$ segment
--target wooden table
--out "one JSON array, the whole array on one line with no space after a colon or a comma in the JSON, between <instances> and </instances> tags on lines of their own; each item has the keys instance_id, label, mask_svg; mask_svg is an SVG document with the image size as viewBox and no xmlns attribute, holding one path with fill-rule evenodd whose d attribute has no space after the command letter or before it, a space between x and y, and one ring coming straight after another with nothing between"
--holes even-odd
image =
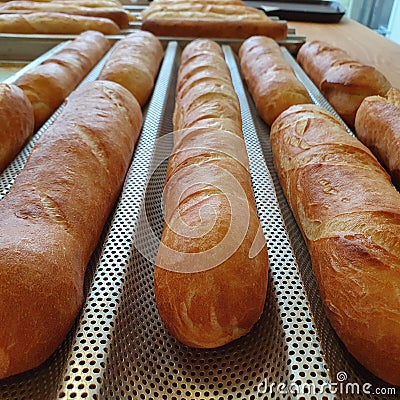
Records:
<instances>
[{"instance_id":1,"label":"wooden table","mask_svg":"<svg viewBox=\"0 0 400 400\"><path fill-rule=\"evenodd\" d=\"M289 26L295 28L297 34L306 36L307 40L320 39L345 50L350 54L363 63L375 66L380 71L384 74L394 87L400 88L400 46L353 20L343 17L339 23L331 24L299 22L290 21Z\"/></svg>"}]
</instances>

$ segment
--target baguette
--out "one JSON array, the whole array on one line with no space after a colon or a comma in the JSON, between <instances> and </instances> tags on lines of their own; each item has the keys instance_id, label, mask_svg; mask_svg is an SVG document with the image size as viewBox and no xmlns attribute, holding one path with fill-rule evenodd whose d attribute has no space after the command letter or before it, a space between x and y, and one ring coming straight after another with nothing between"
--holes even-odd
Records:
<instances>
[{"instance_id":1,"label":"baguette","mask_svg":"<svg viewBox=\"0 0 400 400\"><path fill-rule=\"evenodd\" d=\"M211 128L213 124L210 116L210 126L196 126L181 130L180 122L174 124L175 145L169 161L164 192L165 223L160 246L157 256L154 274L155 295L159 314L172 335L182 342L192 347L209 348L221 346L248 333L261 316L266 296L268 267L267 249L258 218L252 190L246 149L242 135L237 134L238 128L233 132ZM178 77L178 88L181 81L183 67L188 73L189 65L203 53L206 58L212 53L223 62L223 53L215 42L196 40L185 48ZM214 94L225 105L232 101L238 102L238 98L232 99L229 93L225 100L216 89L219 83L230 81L229 71L226 66L220 70L213 70L217 76L215 84L209 86L210 97ZM201 76L182 95L180 88L177 93L177 104L191 97L191 93L203 90ZM228 93L234 89L227 86Z\"/></svg>"},{"instance_id":2,"label":"baguette","mask_svg":"<svg viewBox=\"0 0 400 400\"><path fill-rule=\"evenodd\" d=\"M209 40L196 40L194 46L188 47L187 51L182 54L177 86L176 101L173 117L174 130L199 127L227 130L242 137L242 125L240 107L231 80L229 68L226 64L222 51L218 44Z\"/></svg>"},{"instance_id":3,"label":"baguette","mask_svg":"<svg viewBox=\"0 0 400 400\"><path fill-rule=\"evenodd\" d=\"M255 103L258 112L265 122L270 126L281 112L293 105L298 104L310 103L311 101L307 91L300 81L296 77L292 69L284 58L278 45L274 40L264 36L255 36L246 40L241 46L239 50L239 54L241 70L249 90Z\"/></svg>"},{"instance_id":4,"label":"baguette","mask_svg":"<svg viewBox=\"0 0 400 400\"><path fill-rule=\"evenodd\" d=\"M113 21L122 29L129 27L129 18L128 14L124 9L113 7L99 7L95 8L76 5L69 3L43 2L15 0L13 1L9 1L0 6L0 14L7 13L13 13L15 14L27 12L33 13L42 12L60 13L72 15L106 18Z\"/></svg>"},{"instance_id":5,"label":"baguette","mask_svg":"<svg viewBox=\"0 0 400 400\"><path fill-rule=\"evenodd\" d=\"M365 97L373 95L385 95L391 86L389 82L384 75L371 66L365 65L355 60L348 54L344 51L321 41L311 41L304 44L300 49L298 53L297 60L304 70L318 87L322 93L333 107L348 125L353 129L356 113L358 108Z\"/></svg>"},{"instance_id":6,"label":"baguette","mask_svg":"<svg viewBox=\"0 0 400 400\"><path fill-rule=\"evenodd\" d=\"M235 5L240 5L244 6L246 4L241 0L155 0L149 5L152 7L161 5L170 6L174 6L178 4L194 4L192 5L201 4L224 5L230 7L228 6Z\"/></svg>"},{"instance_id":7,"label":"baguette","mask_svg":"<svg viewBox=\"0 0 400 400\"><path fill-rule=\"evenodd\" d=\"M357 112L355 122L355 127L358 138L373 152L384 165L390 173L394 184L400 189L400 89L391 88L385 97L375 96L367 97L361 104Z\"/></svg>"},{"instance_id":8,"label":"baguette","mask_svg":"<svg viewBox=\"0 0 400 400\"><path fill-rule=\"evenodd\" d=\"M89 31L82 34L76 39L67 45L56 54L45 61L37 67L27 72L15 82L24 92L31 102L33 106L35 117L35 129L39 128L52 114L62 103L64 100L81 81L90 70L96 64L109 48L110 44L107 38L99 32Z\"/></svg>"},{"instance_id":9,"label":"baguette","mask_svg":"<svg viewBox=\"0 0 400 400\"><path fill-rule=\"evenodd\" d=\"M285 39L287 36L287 25L286 21L273 21L269 19L263 20L250 20L208 19L206 15L202 13L191 13L190 17L174 18L147 18L142 21L141 29L149 31L158 36L187 37L222 38L247 38L254 35L262 35L271 37L277 39Z\"/></svg>"},{"instance_id":10,"label":"baguette","mask_svg":"<svg viewBox=\"0 0 400 400\"><path fill-rule=\"evenodd\" d=\"M36 34L79 34L88 30L98 31L108 35L121 34L120 28L111 20L104 18L89 17L77 15L71 15L60 13L39 12L35 13L5 14L0 14L0 33L7 33Z\"/></svg>"},{"instance_id":11,"label":"baguette","mask_svg":"<svg viewBox=\"0 0 400 400\"><path fill-rule=\"evenodd\" d=\"M142 19L151 18L197 18L220 19L227 19L231 18L237 20L266 20L268 18L264 12L255 8L232 4L228 6L224 4L191 3L191 2L184 3L160 4L155 2L141 12Z\"/></svg>"},{"instance_id":12,"label":"baguette","mask_svg":"<svg viewBox=\"0 0 400 400\"><path fill-rule=\"evenodd\" d=\"M163 49L161 43L151 32L138 31L126 37L117 43L114 47L107 61L99 75L99 79L110 80L121 84L131 92L136 98L141 106L145 104L153 90L154 84L163 55Z\"/></svg>"},{"instance_id":13,"label":"baguette","mask_svg":"<svg viewBox=\"0 0 400 400\"><path fill-rule=\"evenodd\" d=\"M16 86L0 83L0 170L0 174L4 170L15 157L33 133L34 125L34 115L32 106L22 90Z\"/></svg>"},{"instance_id":14,"label":"baguette","mask_svg":"<svg viewBox=\"0 0 400 400\"><path fill-rule=\"evenodd\" d=\"M313 270L329 320L346 347L357 360L378 377L394 385L400 385L400 304L399 300L400 286L400 195L393 187L388 175L368 149L360 142L348 134L340 122L325 110L314 105L291 106L274 121L271 131L271 143L275 165L286 197L305 239L311 257Z\"/></svg>"},{"instance_id":15,"label":"baguette","mask_svg":"<svg viewBox=\"0 0 400 400\"><path fill-rule=\"evenodd\" d=\"M35 0L36 2L53 3L67 4L71 5L71 4L80 6L97 8L95 7L115 7L122 8L123 10L122 4L117 0Z\"/></svg>"},{"instance_id":16,"label":"baguette","mask_svg":"<svg viewBox=\"0 0 400 400\"><path fill-rule=\"evenodd\" d=\"M0 333L0 378L23 372L37 366L52 354L62 342L73 324L83 301L83 286L85 269L95 248L106 220L120 192L141 127L141 109L134 97L120 85L106 81L96 81L79 88L69 97L66 107L54 123L39 139L29 159L8 194L0 203L0 318L2 322Z\"/></svg>"}]
</instances>

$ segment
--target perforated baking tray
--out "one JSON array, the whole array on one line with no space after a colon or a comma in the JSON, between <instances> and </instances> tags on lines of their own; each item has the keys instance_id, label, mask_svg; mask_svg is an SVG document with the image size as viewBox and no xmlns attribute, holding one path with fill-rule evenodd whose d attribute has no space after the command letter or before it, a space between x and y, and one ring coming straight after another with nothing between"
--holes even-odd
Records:
<instances>
[{"instance_id":1,"label":"perforated baking tray","mask_svg":"<svg viewBox=\"0 0 400 400\"><path fill-rule=\"evenodd\" d=\"M166 330L158 315L153 293L153 266L163 225L161 197L168 158L172 148L172 118L177 71L182 45L178 40L167 43L164 59L151 101L146 109L142 133L121 195L88 267L85 288L86 300L74 327L59 350L46 362L36 369L0 382L0 398L20 400L73 399L164 399L168 400L191 399L385 399L391 397L372 394L378 388L391 390L363 369L346 351L328 323L311 270L310 258L299 230L286 203L273 166L268 127L260 119L241 79L234 52L230 46L223 47L242 109L243 126L258 212L267 241L270 264L269 287L265 309L260 320L248 335L221 348L209 350L191 349L177 342ZM26 160L33 144L45 129L45 125L0 178L0 196L4 196ZM296 72L309 89L314 101L329 107L316 89L297 67ZM85 81L95 80L105 59L89 74ZM284 54L292 64L297 65L284 48ZM361 391L368 383L368 393Z\"/></svg>"}]
</instances>

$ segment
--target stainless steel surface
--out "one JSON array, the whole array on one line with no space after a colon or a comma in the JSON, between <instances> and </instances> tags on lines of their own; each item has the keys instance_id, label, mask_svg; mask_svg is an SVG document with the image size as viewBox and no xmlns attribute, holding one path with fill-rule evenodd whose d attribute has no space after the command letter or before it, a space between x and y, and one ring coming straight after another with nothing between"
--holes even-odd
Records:
<instances>
[{"instance_id":1,"label":"stainless steel surface","mask_svg":"<svg viewBox=\"0 0 400 400\"><path fill-rule=\"evenodd\" d=\"M86 274L86 301L74 327L60 349L44 364L35 370L0 382L0 399L33 400L86 398L91 399L232 399L378 399L382 397L361 393L328 392L329 384L354 383L360 386L370 382L378 387L383 385L362 369L346 351L328 324L311 270L310 258L301 235L282 193L273 164L269 140L269 129L258 116L241 78L232 48L224 44L223 49L241 105L243 125L257 207L264 233L267 239L270 265L269 286L265 309L260 321L248 335L228 345L212 350L191 349L177 342L166 330L158 315L153 293L153 262L158 246L163 224L161 199L168 157L172 148L172 119L177 71L183 42L169 41L152 99L145 111L143 130L119 201L106 227ZM0 178L0 197L6 193L25 161L31 149L30 143ZM313 101L326 105L306 79L305 84L313 94ZM84 81L95 80L101 67L100 63ZM33 142L45 131L45 127L34 137Z\"/></svg>"}]
</instances>

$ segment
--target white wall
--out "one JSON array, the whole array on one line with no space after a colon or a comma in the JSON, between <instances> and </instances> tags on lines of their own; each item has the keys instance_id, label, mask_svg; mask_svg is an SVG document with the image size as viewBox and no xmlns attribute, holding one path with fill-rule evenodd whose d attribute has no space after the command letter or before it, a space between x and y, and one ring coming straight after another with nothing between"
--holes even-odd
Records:
<instances>
[{"instance_id":1,"label":"white wall","mask_svg":"<svg viewBox=\"0 0 400 400\"><path fill-rule=\"evenodd\" d=\"M395 42L400 44L400 0L395 0L392 11L390 21L389 19L388 32L389 30L387 37Z\"/></svg>"}]
</instances>

